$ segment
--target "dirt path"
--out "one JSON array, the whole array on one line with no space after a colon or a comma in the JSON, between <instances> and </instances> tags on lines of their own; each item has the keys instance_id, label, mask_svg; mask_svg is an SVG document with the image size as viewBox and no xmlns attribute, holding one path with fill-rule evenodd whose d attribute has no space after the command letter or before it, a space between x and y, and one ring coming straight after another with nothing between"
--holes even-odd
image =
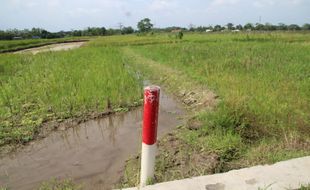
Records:
<instances>
[{"instance_id":1,"label":"dirt path","mask_svg":"<svg viewBox=\"0 0 310 190\"><path fill-rule=\"evenodd\" d=\"M122 113L107 117L102 119L90 121L64 131L58 131L39 141L35 141L21 151L7 156L0 160L0 186L8 187L10 189L32 189L36 187L43 181L51 179L52 177L67 178L72 178L76 182L84 184L85 189L110 189L114 183L116 183L121 175L125 162L131 155L135 155L140 151L141 137L141 130L142 112L141 107L127 113ZM159 120L159 135L166 133L184 122L181 118L186 114L181 107L175 100L161 92L161 98Z\"/></svg>"},{"instance_id":2,"label":"dirt path","mask_svg":"<svg viewBox=\"0 0 310 190\"><path fill-rule=\"evenodd\" d=\"M123 49L123 53L128 57L133 60L133 63L140 67L145 68L145 65L147 65L148 70L153 73L158 73L154 79L154 80L158 81L168 87L168 89L173 90L174 94L186 105L191 109L196 111L201 108L205 109L207 108L212 109L216 106L219 101L219 97L212 91L207 87L209 86L196 83L190 78L183 73L166 65L157 62L153 60L147 58L137 53L133 50L127 47Z\"/></svg>"},{"instance_id":3,"label":"dirt path","mask_svg":"<svg viewBox=\"0 0 310 190\"><path fill-rule=\"evenodd\" d=\"M40 47L32 48L27 49L15 52L14 54L21 53L31 53L35 55L36 54L41 52L56 51L69 50L81 47L82 45L86 43L87 42L71 42L67 43L61 43L49 45L44 46Z\"/></svg>"}]
</instances>

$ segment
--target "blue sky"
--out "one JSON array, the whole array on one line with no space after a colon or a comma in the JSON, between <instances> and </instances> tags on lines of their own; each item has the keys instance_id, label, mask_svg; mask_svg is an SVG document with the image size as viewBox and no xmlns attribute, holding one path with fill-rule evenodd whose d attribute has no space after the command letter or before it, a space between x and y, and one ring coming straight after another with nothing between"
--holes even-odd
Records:
<instances>
[{"instance_id":1,"label":"blue sky","mask_svg":"<svg viewBox=\"0 0 310 190\"><path fill-rule=\"evenodd\" d=\"M143 18L148 17L152 20L156 27L177 26L187 27L191 24L196 26L203 25L226 24L229 22L236 24L244 24L248 22L255 23L259 21L260 15L262 23L270 23L277 24L281 22L288 24L295 23L299 24L310 23L310 0L0 0L0 29L16 28L20 29L36 27L44 28L50 31L68 30L75 29L82 29L89 26L108 27L116 28L121 23L126 26L131 26L136 27L136 23Z\"/></svg>"}]
</instances>

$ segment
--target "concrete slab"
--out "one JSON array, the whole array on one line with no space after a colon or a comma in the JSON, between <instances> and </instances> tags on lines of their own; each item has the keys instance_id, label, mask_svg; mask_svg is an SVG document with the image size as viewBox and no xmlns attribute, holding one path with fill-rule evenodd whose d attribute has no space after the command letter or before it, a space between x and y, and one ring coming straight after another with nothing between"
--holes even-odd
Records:
<instances>
[{"instance_id":1,"label":"concrete slab","mask_svg":"<svg viewBox=\"0 0 310 190\"><path fill-rule=\"evenodd\" d=\"M297 189L301 187L301 185L306 185L310 184L310 156L304 157L276 163L272 165L258 166L251 167L238 170L233 170L225 173L203 176L168 182L160 183L143 188L143 190L260 190L293 190ZM138 188L128 188L127 190L138 190Z\"/></svg>"}]
</instances>

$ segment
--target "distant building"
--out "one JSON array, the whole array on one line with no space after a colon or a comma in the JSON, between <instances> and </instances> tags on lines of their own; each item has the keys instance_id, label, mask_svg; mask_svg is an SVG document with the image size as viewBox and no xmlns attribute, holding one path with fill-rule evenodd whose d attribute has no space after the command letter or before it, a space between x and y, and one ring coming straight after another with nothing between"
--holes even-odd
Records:
<instances>
[{"instance_id":1,"label":"distant building","mask_svg":"<svg viewBox=\"0 0 310 190\"><path fill-rule=\"evenodd\" d=\"M32 39L40 39L42 37L38 36L32 36Z\"/></svg>"},{"instance_id":2,"label":"distant building","mask_svg":"<svg viewBox=\"0 0 310 190\"><path fill-rule=\"evenodd\" d=\"M232 32L240 32L240 30L238 29L234 29L236 30L232 30Z\"/></svg>"},{"instance_id":3,"label":"distant building","mask_svg":"<svg viewBox=\"0 0 310 190\"><path fill-rule=\"evenodd\" d=\"M208 29L204 32L208 32L206 33L211 32L214 30Z\"/></svg>"}]
</instances>

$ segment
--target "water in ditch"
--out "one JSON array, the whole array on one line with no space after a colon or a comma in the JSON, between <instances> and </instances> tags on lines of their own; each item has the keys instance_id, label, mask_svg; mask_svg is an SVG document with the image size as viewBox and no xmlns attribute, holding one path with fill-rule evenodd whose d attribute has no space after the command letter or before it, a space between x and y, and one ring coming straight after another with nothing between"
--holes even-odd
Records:
<instances>
[{"instance_id":1,"label":"water in ditch","mask_svg":"<svg viewBox=\"0 0 310 190\"><path fill-rule=\"evenodd\" d=\"M0 160L0 187L7 187L10 189L35 189L44 181L54 178L72 178L75 182L83 184L84 189L111 189L118 180L122 174L125 161L131 156L136 154L140 151L141 143L142 108L138 108L129 112L109 116L101 119L93 120L83 123L64 131L58 131L41 140L35 141L18 152L10 154ZM183 124L184 111L181 105L171 97L167 96L162 90L161 93L158 133L159 137L168 132L177 126Z\"/></svg>"}]
</instances>

